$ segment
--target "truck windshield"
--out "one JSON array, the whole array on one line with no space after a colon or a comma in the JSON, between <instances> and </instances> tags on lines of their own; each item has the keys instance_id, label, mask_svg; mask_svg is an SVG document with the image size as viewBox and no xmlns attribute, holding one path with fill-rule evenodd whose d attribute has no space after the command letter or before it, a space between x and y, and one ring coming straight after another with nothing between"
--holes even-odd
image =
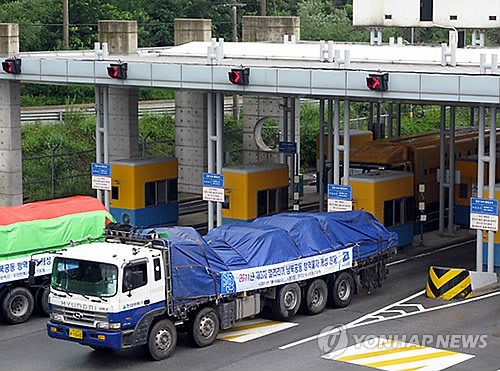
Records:
<instances>
[{"instance_id":1,"label":"truck windshield","mask_svg":"<svg viewBox=\"0 0 500 371\"><path fill-rule=\"evenodd\" d=\"M104 297L114 296L117 293L118 271L117 267L113 265L81 260L76 260L64 258L56 257L53 264L52 281L52 287L55 289L77 294Z\"/></svg>"}]
</instances>

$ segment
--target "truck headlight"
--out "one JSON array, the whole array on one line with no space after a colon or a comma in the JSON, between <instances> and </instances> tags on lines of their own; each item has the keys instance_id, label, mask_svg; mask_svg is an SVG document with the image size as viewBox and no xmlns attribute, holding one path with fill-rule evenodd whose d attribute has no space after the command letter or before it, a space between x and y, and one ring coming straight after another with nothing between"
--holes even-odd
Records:
<instances>
[{"instance_id":1,"label":"truck headlight","mask_svg":"<svg viewBox=\"0 0 500 371\"><path fill-rule=\"evenodd\" d=\"M51 315L51 319L55 320L56 321L64 321L64 316L62 314L52 313Z\"/></svg>"},{"instance_id":2,"label":"truck headlight","mask_svg":"<svg viewBox=\"0 0 500 371\"><path fill-rule=\"evenodd\" d=\"M109 323L107 322L97 322L96 325L97 328L102 329L109 329Z\"/></svg>"},{"instance_id":3,"label":"truck headlight","mask_svg":"<svg viewBox=\"0 0 500 371\"><path fill-rule=\"evenodd\" d=\"M109 323L109 329L120 329L121 327L121 323L117 322L119 323Z\"/></svg>"}]
</instances>

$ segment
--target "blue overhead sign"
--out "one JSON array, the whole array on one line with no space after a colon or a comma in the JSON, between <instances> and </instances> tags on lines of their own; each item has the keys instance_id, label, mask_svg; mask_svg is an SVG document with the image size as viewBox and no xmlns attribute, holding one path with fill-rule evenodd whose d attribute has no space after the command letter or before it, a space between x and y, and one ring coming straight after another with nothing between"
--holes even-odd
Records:
<instances>
[{"instance_id":1,"label":"blue overhead sign","mask_svg":"<svg viewBox=\"0 0 500 371\"><path fill-rule=\"evenodd\" d=\"M297 152L297 144L294 142L284 142L280 141L279 144L279 152L282 153L288 153L292 154Z\"/></svg>"},{"instance_id":2,"label":"blue overhead sign","mask_svg":"<svg viewBox=\"0 0 500 371\"><path fill-rule=\"evenodd\" d=\"M111 165L109 164L96 163L92 163L91 172L92 170L92 176L112 177L111 176Z\"/></svg>"},{"instance_id":3,"label":"blue overhead sign","mask_svg":"<svg viewBox=\"0 0 500 371\"><path fill-rule=\"evenodd\" d=\"M475 198L471 198L470 212L473 213L489 215L493 215L498 216L498 200L493 199Z\"/></svg>"},{"instance_id":4,"label":"blue overhead sign","mask_svg":"<svg viewBox=\"0 0 500 371\"><path fill-rule=\"evenodd\" d=\"M341 185L328 184L328 199L352 200L352 188L351 186Z\"/></svg>"},{"instance_id":5,"label":"blue overhead sign","mask_svg":"<svg viewBox=\"0 0 500 371\"><path fill-rule=\"evenodd\" d=\"M208 173L203 173L203 179L202 177L203 187L224 188L224 175L220 174Z\"/></svg>"}]
</instances>

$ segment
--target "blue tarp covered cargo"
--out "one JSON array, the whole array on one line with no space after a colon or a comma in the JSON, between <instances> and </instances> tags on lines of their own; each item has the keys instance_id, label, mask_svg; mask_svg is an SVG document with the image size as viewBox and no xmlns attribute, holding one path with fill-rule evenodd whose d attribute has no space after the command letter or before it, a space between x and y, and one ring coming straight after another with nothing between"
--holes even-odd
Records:
<instances>
[{"instance_id":1,"label":"blue tarp covered cargo","mask_svg":"<svg viewBox=\"0 0 500 371\"><path fill-rule=\"evenodd\" d=\"M279 283L280 277L301 277L305 279L319 272L330 263L340 268L343 260L331 254L343 253L345 262L345 251L352 251L349 262L369 257L397 246L397 234L388 232L373 215L363 211L328 213L286 213L256 219L250 223L245 222L228 224L215 228L203 237L191 227L179 227L155 228L156 232L167 232L171 255L173 295L176 300L175 307L197 299L229 292L238 292L240 287L254 287L237 285L243 278L257 282L261 275L270 282ZM227 283L227 277L237 282L233 282ZM242 271L239 279L235 275Z\"/></svg>"}]
</instances>

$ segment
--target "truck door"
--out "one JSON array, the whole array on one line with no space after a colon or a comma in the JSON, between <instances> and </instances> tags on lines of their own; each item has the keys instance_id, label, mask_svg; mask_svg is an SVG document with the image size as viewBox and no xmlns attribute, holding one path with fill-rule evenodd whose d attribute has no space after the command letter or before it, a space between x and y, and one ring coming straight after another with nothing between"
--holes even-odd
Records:
<instances>
[{"instance_id":1,"label":"truck door","mask_svg":"<svg viewBox=\"0 0 500 371\"><path fill-rule=\"evenodd\" d=\"M145 311L146 310L138 310L139 308L143 308L151 303L151 289L150 285L152 270L151 262L145 258L131 262L125 265L123 269L123 277L121 290L122 292L120 304L122 313L124 312L125 317L130 317L132 324L136 323Z\"/></svg>"}]
</instances>

